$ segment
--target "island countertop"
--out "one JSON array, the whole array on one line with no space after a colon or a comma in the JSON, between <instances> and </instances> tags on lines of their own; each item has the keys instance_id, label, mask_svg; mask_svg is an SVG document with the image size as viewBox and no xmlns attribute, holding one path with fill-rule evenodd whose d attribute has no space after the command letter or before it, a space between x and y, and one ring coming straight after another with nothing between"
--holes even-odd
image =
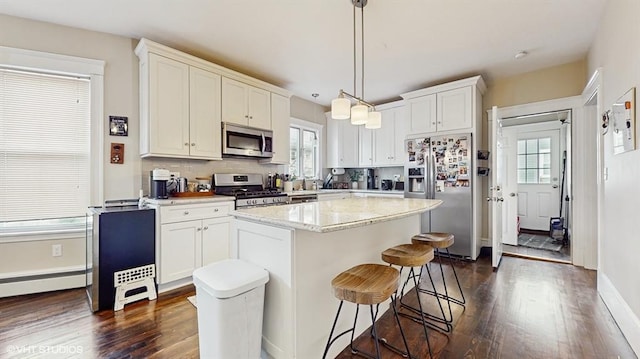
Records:
<instances>
[{"instance_id":1,"label":"island countertop","mask_svg":"<svg viewBox=\"0 0 640 359\"><path fill-rule=\"evenodd\" d=\"M366 197L362 198L352 198L296 204L239 209L229 213L237 218L250 220L267 224L271 224L287 228L292 228L321 233L342 230L405 217L431 210L439 206L443 202L439 200L404 198L393 198Z\"/></svg>"}]
</instances>

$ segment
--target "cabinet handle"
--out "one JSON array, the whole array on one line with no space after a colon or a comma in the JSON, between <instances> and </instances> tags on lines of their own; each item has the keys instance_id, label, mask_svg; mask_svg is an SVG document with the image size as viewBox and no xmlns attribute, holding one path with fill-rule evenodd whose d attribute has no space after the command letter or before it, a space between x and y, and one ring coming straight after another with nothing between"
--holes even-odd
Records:
<instances>
[{"instance_id":1,"label":"cabinet handle","mask_svg":"<svg viewBox=\"0 0 640 359\"><path fill-rule=\"evenodd\" d=\"M191 146L195 146L195 143L191 143Z\"/></svg>"},{"instance_id":2,"label":"cabinet handle","mask_svg":"<svg viewBox=\"0 0 640 359\"><path fill-rule=\"evenodd\" d=\"M203 229L199 227L195 230L200 231Z\"/></svg>"},{"instance_id":3,"label":"cabinet handle","mask_svg":"<svg viewBox=\"0 0 640 359\"><path fill-rule=\"evenodd\" d=\"M208 230L208 226L206 226L205 225L204 230Z\"/></svg>"},{"instance_id":4,"label":"cabinet handle","mask_svg":"<svg viewBox=\"0 0 640 359\"><path fill-rule=\"evenodd\" d=\"M187 142L184 143L185 146L189 146L189 143Z\"/></svg>"},{"instance_id":5,"label":"cabinet handle","mask_svg":"<svg viewBox=\"0 0 640 359\"><path fill-rule=\"evenodd\" d=\"M249 119L253 119L253 116L249 116Z\"/></svg>"},{"instance_id":6,"label":"cabinet handle","mask_svg":"<svg viewBox=\"0 0 640 359\"><path fill-rule=\"evenodd\" d=\"M188 215L189 213L189 211L184 211L184 215Z\"/></svg>"},{"instance_id":7,"label":"cabinet handle","mask_svg":"<svg viewBox=\"0 0 640 359\"><path fill-rule=\"evenodd\" d=\"M220 209L216 208L215 207L214 212L218 212L219 210Z\"/></svg>"},{"instance_id":8,"label":"cabinet handle","mask_svg":"<svg viewBox=\"0 0 640 359\"><path fill-rule=\"evenodd\" d=\"M432 122L432 125L436 125L436 122Z\"/></svg>"},{"instance_id":9,"label":"cabinet handle","mask_svg":"<svg viewBox=\"0 0 640 359\"><path fill-rule=\"evenodd\" d=\"M243 116L247 119L250 117L247 115Z\"/></svg>"}]
</instances>

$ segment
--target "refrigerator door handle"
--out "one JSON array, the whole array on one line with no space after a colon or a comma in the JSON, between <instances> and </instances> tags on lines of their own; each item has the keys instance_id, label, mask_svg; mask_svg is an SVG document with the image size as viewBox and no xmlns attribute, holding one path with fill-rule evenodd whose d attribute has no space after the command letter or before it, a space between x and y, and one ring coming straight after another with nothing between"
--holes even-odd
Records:
<instances>
[{"instance_id":1,"label":"refrigerator door handle","mask_svg":"<svg viewBox=\"0 0 640 359\"><path fill-rule=\"evenodd\" d=\"M435 164L436 158L435 156L432 152L430 155L430 164L429 173L430 177L429 186L429 198L434 199L435 197L436 181Z\"/></svg>"}]
</instances>

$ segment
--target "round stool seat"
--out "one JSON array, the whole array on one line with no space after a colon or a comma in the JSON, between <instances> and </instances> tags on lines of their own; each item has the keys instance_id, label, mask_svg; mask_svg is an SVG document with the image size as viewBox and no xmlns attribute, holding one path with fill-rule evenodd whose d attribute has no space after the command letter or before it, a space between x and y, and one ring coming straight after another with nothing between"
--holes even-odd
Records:
<instances>
[{"instance_id":1,"label":"round stool seat","mask_svg":"<svg viewBox=\"0 0 640 359\"><path fill-rule=\"evenodd\" d=\"M387 263L404 267L419 267L433 260L434 258L434 250L430 245L422 244L402 244L387 249L382 252L382 260Z\"/></svg>"},{"instance_id":2,"label":"round stool seat","mask_svg":"<svg viewBox=\"0 0 640 359\"><path fill-rule=\"evenodd\" d=\"M334 296L340 300L345 300L353 303L369 305L381 303L386 300L396 291L399 286L400 275L397 269L385 265L377 264L362 264L351 268L339 274L333 279L331 283L333 290Z\"/></svg>"},{"instance_id":3,"label":"round stool seat","mask_svg":"<svg viewBox=\"0 0 640 359\"><path fill-rule=\"evenodd\" d=\"M413 244L427 244L435 248L447 248L454 244L454 235L449 233L430 232L428 233L423 233L415 235L411 238Z\"/></svg>"}]
</instances>

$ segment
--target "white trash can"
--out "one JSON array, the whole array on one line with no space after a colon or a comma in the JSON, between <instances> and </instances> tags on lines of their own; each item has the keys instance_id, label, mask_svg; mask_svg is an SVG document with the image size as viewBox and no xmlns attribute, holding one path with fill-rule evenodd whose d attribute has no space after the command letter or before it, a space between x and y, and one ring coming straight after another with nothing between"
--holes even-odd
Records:
<instances>
[{"instance_id":1,"label":"white trash can","mask_svg":"<svg viewBox=\"0 0 640 359\"><path fill-rule=\"evenodd\" d=\"M196 288L196 295L200 357L204 359L259 359L261 354L261 343L265 285L269 279L269 274L265 269L245 261L233 259L227 259L198 269L193 272L193 281Z\"/></svg>"}]
</instances>

